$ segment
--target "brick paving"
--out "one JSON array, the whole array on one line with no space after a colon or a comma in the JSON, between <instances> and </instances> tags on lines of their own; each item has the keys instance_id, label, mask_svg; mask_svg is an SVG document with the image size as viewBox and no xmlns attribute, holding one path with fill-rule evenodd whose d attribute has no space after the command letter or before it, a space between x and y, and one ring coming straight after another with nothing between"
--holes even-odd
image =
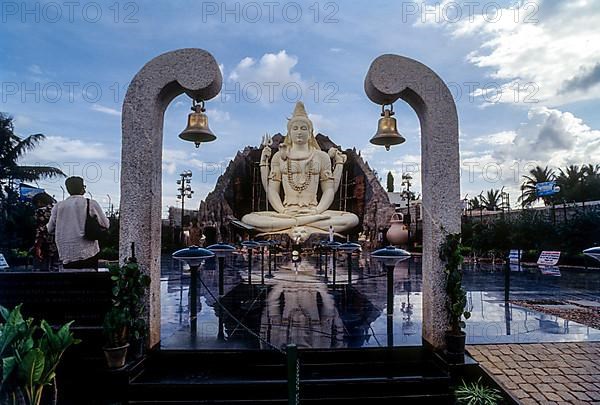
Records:
<instances>
[{"instance_id":1,"label":"brick paving","mask_svg":"<svg viewBox=\"0 0 600 405\"><path fill-rule=\"evenodd\" d=\"M517 400L523 404L600 404L600 343L545 343L539 344L474 345L466 347L472 357L479 362L496 381Z\"/></svg>"}]
</instances>

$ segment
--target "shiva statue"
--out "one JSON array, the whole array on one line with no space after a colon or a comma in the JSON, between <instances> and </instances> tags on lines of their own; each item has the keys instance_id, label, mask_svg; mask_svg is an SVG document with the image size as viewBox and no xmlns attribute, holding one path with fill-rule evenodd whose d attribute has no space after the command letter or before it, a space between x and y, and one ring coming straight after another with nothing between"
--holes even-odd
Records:
<instances>
[{"instance_id":1,"label":"shiva statue","mask_svg":"<svg viewBox=\"0 0 600 405\"><path fill-rule=\"evenodd\" d=\"M271 140L268 136L263 142L260 165L261 178L263 187L266 191L268 200L274 211L253 212L244 216L241 221L254 227L264 234L286 233L297 243L305 242L313 233L328 234L331 227L335 233L342 233L355 227L359 222L359 218L353 213L341 211L329 210L340 183L346 156L336 148L331 148L327 153L321 150L314 135L313 125L307 114L303 102L298 102L293 113L287 124L287 134L278 151L271 157ZM321 186L321 199L317 200L318 187ZM282 202L280 191L283 186L284 198Z\"/></svg>"}]
</instances>

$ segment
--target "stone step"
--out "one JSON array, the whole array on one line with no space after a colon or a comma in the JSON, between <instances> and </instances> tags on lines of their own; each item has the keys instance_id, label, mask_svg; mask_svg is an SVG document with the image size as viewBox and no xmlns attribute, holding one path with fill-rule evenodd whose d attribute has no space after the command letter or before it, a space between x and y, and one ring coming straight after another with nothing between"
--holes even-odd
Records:
<instances>
[{"instance_id":1,"label":"stone step","mask_svg":"<svg viewBox=\"0 0 600 405\"><path fill-rule=\"evenodd\" d=\"M205 352L161 351L148 359L143 372L131 380L128 389L129 403L207 403L287 403L287 367L283 353L267 351L217 351ZM376 349L300 350L300 397L303 402L328 404L345 403L390 403L403 399L435 398L435 403L445 403L451 398L449 389L450 379L421 348Z\"/></svg>"}]
</instances>

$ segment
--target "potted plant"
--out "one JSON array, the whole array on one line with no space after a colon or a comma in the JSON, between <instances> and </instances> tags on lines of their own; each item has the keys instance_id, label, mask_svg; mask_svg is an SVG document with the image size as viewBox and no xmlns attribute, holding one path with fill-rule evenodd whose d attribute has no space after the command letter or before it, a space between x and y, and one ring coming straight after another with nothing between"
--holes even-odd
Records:
<instances>
[{"instance_id":1,"label":"potted plant","mask_svg":"<svg viewBox=\"0 0 600 405\"><path fill-rule=\"evenodd\" d=\"M449 360L456 361L460 361L464 359L466 334L462 329L466 326L462 318L469 319L471 315L469 311L465 310L467 303L466 292L462 286L462 271L461 267L463 260L461 253L461 234L448 234L445 239L440 248L440 259L445 262L446 287L447 299L446 303L449 315L450 327L445 336L446 340L446 349Z\"/></svg>"},{"instance_id":2,"label":"potted plant","mask_svg":"<svg viewBox=\"0 0 600 405\"><path fill-rule=\"evenodd\" d=\"M129 335L129 315L126 308L114 305L111 309L105 316L103 327L106 340L106 344L103 348L108 367L111 368L119 368L124 366L129 345L128 341Z\"/></svg>"},{"instance_id":3,"label":"potted plant","mask_svg":"<svg viewBox=\"0 0 600 405\"><path fill-rule=\"evenodd\" d=\"M119 351L110 351L113 353L125 356L130 342L136 358L141 356L144 345L144 339L147 334L147 326L143 317L144 305L144 296L150 284L150 277L142 272L133 252L132 257L127 260L124 265L120 267L115 265L109 267L110 275L113 284L112 291L112 307L105 319L105 333L107 337L107 342L113 350L119 348Z\"/></svg>"},{"instance_id":4,"label":"potted plant","mask_svg":"<svg viewBox=\"0 0 600 405\"><path fill-rule=\"evenodd\" d=\"M81 340L75 339L70 329L71 322L64 324L56 331L43 319L38 325L33 318L24 319L20 311L21 304L10 311L0 305L0 314L5 323L0 323L0 370L0 404L17 404L40 405L45 386L52 386L54 390L53 403L56 403L57 394L56 379L56 369L65 351L73 344L78 344Z\"/></svg>"}]
</instances>

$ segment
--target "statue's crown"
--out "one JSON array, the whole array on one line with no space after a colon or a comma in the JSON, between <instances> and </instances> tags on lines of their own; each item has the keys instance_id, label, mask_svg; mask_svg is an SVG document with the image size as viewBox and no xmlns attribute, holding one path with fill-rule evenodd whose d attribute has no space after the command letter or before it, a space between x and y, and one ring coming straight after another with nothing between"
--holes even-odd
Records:
<instances>
[{"instance_id":1,"label":"statue's crown","mask_svg":"<svg viewBox=\"0 0 600 405\"><path fill-rule=\"evenodd\" d=\"M292 120L295 118L301 117L304 118L309 119L305 109L305 107L302 101L298 101L295 106L294 111L290 120Z\"/></svg>"}]
</instances>

